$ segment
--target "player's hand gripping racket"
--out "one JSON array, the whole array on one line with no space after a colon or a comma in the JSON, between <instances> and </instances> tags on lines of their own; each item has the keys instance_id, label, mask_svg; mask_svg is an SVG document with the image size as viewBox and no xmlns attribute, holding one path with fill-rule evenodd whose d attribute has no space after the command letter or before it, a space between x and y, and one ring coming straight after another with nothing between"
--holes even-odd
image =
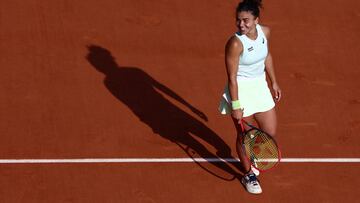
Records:
<instances>
[{"instance_id":1,"label":"player's hand gripping racket","mask_svg":"<svg viewBox=\"0 0 360 203\"><path fill-rule=\"evenodd\" d=\"M260 171L265 171L270 169L276 166L280 162L281 156L280 151L277 144L275 140L272 136L265 132L251 125L242 119L240 123L241 127L241 132L237 140L237 145L242 145L236 147L242 147L242 152L244 153L251 163L251 165ZM250 128L246 130L245 129L244 125L246 125Z\"/></svg>"}]
</instances>

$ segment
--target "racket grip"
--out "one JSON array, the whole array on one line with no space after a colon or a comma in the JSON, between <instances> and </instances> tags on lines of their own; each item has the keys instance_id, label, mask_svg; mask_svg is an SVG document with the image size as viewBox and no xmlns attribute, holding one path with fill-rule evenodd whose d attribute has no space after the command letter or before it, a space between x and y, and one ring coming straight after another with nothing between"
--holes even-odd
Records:
<instances>
[{"instance_id":1,"label":"racket grip","mask_svg":"<svg viewBox=\"0 0 360 203\"><path fill-rule=\"evenodd\" d=\"M245 129L243 123L243 119L241 119L240 125L242 132L245 132Z\"/></svg>"}]
</instances>

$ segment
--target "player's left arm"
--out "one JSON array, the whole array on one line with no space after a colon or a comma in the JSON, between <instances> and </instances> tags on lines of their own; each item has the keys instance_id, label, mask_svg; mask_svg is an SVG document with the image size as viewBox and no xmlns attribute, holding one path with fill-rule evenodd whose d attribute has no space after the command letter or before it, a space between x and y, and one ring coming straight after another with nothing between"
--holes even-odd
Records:
<instances>
[{"instance_id":1,"label":"player's left arm","mask_svg":"<svg viewBox=\"0 0 360 203\"><path fill-rule=\"evenodd\" d=\"M272 88L274 92L275 96L275 101L279 101L281 98L281 90L277 82L274 68L272 56L270 52L271 51L269 51L265 61L265 69L272 83ZM262 26L262 29L265 35L268 42L268 50L269 48L270 30L270 28L266 26Z\"/></svg>"}]
</instances>

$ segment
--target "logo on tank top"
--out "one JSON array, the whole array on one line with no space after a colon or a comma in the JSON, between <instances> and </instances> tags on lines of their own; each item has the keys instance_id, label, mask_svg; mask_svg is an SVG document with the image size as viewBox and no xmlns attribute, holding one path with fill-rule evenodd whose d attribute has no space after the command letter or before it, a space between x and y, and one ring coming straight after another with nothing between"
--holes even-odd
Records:
<instances>
[{"instance_id":1,"label":"logo on tank top","mask_svg":"<svg viewBox=\"0 0 360 203\"><path fill-rule=\"evenodd\" d=\"M264 39L264 37L262 42L264 45L265 40Z\"/></svg>"},{"instance_id":2,"label":"logo on tank top","mask_svg":"<svg viewBox=\"0 0 360 203\"><path fill-rule=\"evenodd\" d=\"M255 50L253 49L255 48L252 47L248 48L248 50L249 52Z\"/></svg>"}]
</instances>

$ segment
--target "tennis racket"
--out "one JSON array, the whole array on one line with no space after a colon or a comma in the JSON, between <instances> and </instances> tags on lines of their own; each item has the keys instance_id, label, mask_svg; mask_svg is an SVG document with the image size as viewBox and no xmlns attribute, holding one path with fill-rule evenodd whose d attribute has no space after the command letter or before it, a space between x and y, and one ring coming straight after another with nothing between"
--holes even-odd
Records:
<instances>
[{"instance_id":1,"label":"tennis racket","mask_svg":"<svg viewBox=\"0 0 360 203\"><path fill-rule=\"evenodd\" d=\"M278 146L275 140L272 136L258 128L251 125L242 119L240 123L241 127L241 134L237 141L238 147L242 147L242 150L250 162L252 166L261 171L265 171L270 169L274 167L279 163L281 158L281 154ZM250 128L246 130L245 129L244 125L246 125Z\"/></svg>"}]
</instances>

